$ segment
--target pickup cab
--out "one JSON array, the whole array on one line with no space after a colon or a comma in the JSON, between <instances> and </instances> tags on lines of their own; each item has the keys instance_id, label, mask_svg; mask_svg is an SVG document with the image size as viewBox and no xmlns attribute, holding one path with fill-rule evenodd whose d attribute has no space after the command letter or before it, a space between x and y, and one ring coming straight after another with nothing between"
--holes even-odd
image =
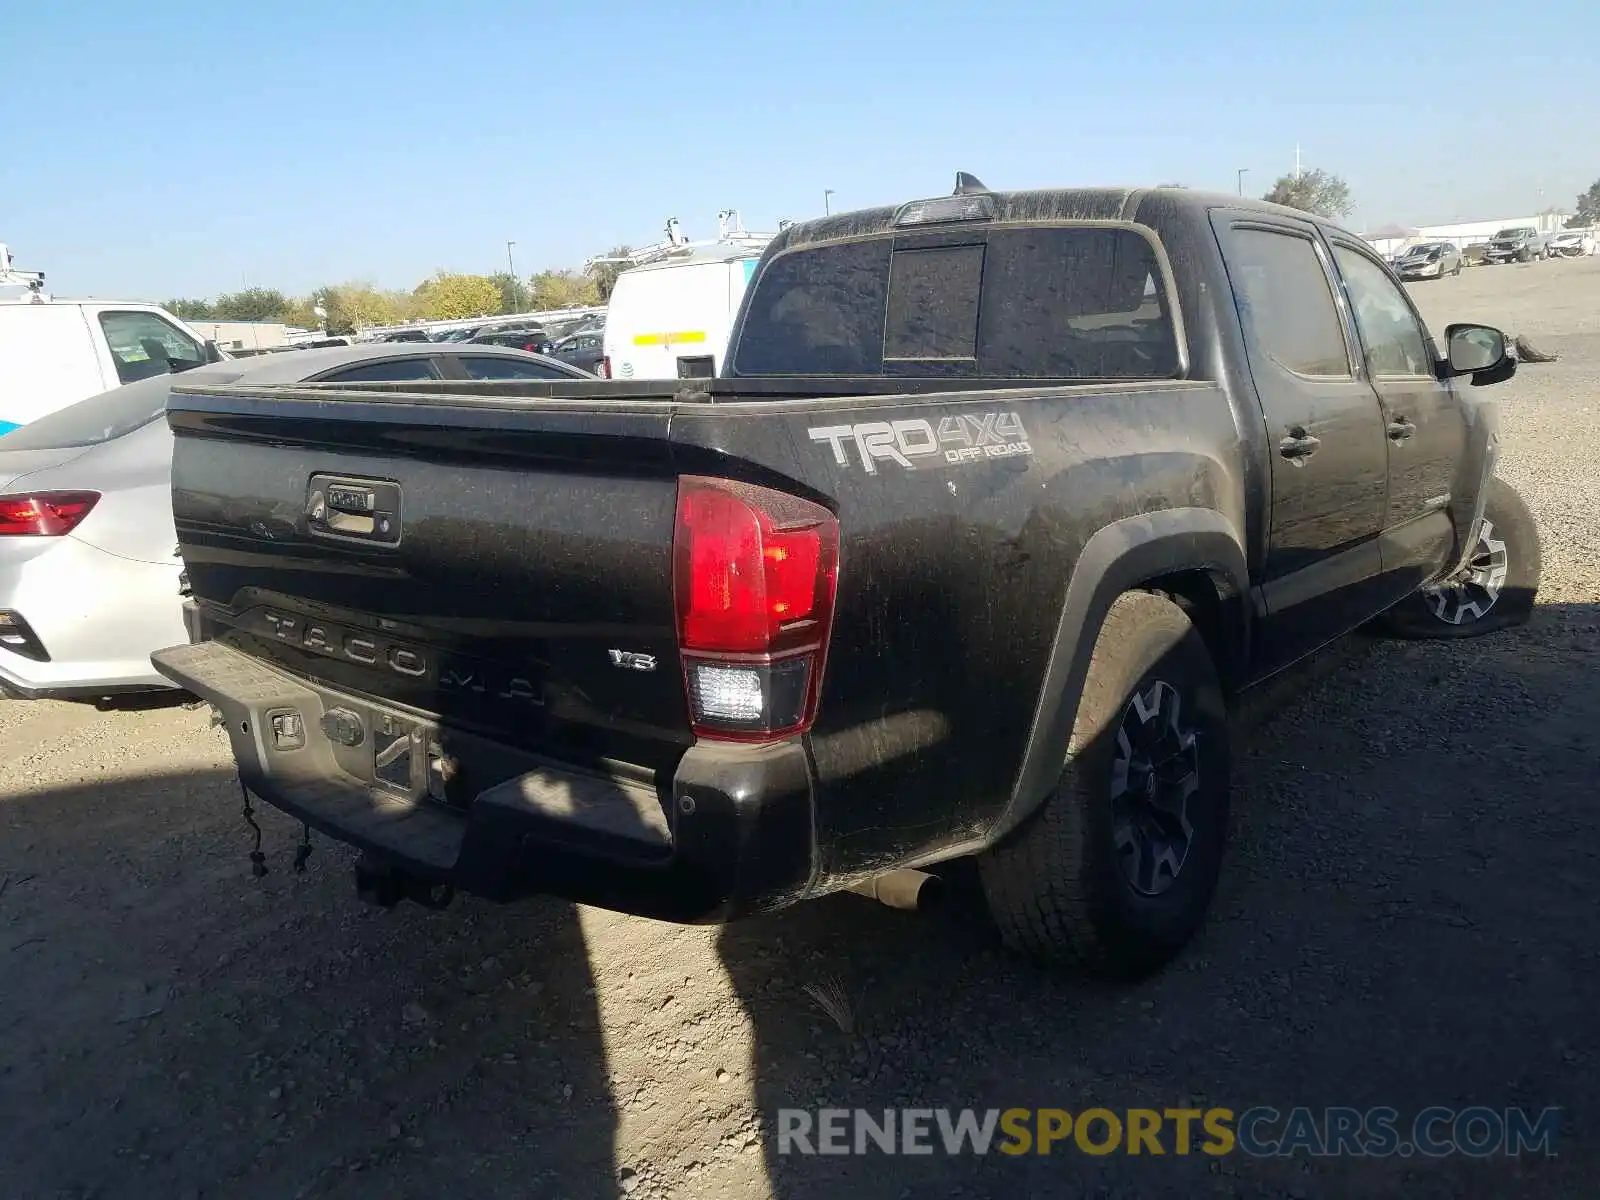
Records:
<instances>
[{"instance_id":1,"label":"pickup cab","mask_svg":"<svg viewBox=\"0 0 1600 1200\"><path fill-rule=\"evenodd\" d=\"M1490 263L1528 262L1546 256L1546 238L1533 226L1502 229L1495 233L1486 246L1484 253L1485 260Z\"/></svg>"},{"instance_id":2,"label":"pickup cab","mask_svg":"<svg viewBox=\"0 0 1600 1200\"><path fill-rule=\"evenodd\" d=\"M218 347L160 306L141 302L83 301L39 297L0 301L0 434L7 433L35 419L115 387L157 375L176 373L227 357Z\"/></svg>"},{"instance_id":3,"label":"pickup cab","mask_svg":"<svg viewBox=\"0 0 1600 1200\"><path fill-rule=\"evenodd\" d=\"M362 851L357 880L369 898L444 903L457 889L504 901L541 892L678 922L723 922L973 855L994 922L1015 950L1113 977L1140 976L1174 956L1202 921L1222 866L1229 808L1229 705L1250 687L1374 617L1404 636L1465 636L1526 620L1539 578L1538 539L1524 504L1494 473L1498 423L1485 388L1514 374L1499 331L1466 323L1445 329L1442 354L1396 278L1361 240L1329 222L1271 204L1178 189L993 192L963 175L954 194L820 219L781 232L754 269L719 377L680 381L174 388L173 506L187 576L190 643L156 653L158 670L216 707L248 792Z\"/></svg>"}]
</instances>

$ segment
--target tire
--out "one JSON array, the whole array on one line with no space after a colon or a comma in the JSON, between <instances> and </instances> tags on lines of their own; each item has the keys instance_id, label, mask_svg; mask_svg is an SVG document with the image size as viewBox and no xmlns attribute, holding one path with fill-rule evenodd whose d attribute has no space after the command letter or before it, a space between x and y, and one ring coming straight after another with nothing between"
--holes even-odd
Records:
<instances>
[{"instance_id":1,"label":"tire","mask_svg":"<svg viewBox=\"0 0 1600 1200\"><path fill-rule=\"evenodd\" d=\"M1130 591L1114 602L1097 636L1071 736L1069 759L1053 792L1022 826L978 858L987 907L1006 946L1031 958L1111 979L1137 979L1159 968L1178 953L1204 921L1220 872L1227 835L1230 782L1228 720L1221 685L1202 638L1178 604L1155 594ZM1128 785L1119 795L1114 790L1118 777Z\"/></svg>"},{"instance_id":2,"label":"tire","mask_svg":"<svg viewBox=\"0 0 1600 1200\"><path fill-rule=\"evenodd\" d=\"M1542 575L1540 544L1537 527L1524 501L1510 484L1497 477L1491 479L1484 515L1483 535L1466 569L1455 576L1407 597L1379 620L1381 630L1400 637L1443 639L1473 637L1526 624L1532 613Z\"/></svg>"}]
</instances>

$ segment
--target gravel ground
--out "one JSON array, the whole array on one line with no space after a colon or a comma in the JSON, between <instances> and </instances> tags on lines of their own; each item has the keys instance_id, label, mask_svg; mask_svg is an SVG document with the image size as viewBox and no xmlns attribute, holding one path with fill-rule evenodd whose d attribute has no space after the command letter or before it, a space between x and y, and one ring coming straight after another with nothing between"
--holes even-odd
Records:
<instances>
[{"instance_id":1,"label":"gravel ground","mask_svg":"<svg viewBox=\"0 0 1600 1200\"><path fill-rule=\"evenodd\" d=\"M1600 487L1600 259L1474 270L1414 288L1431 321L1483 318L1561 354L1504 386L1505 475L1524 491L1543 529L1545 569L1539 611L1526 629L1462 645L1347 641L1246 713L1238 770L1235 842L1211 924L1176 966L1137 988L1111 989L1051 976L1007 959L962 904L938 919L909 917L846 895L722 931L667 926L556 902L381 912L357 904L344 850L321 840L304 876L289 871L297 830L270 810L261 815L272 873L253 881L226 749L203 711L0 701L0 1197L476 1197L1187 1196L1594 1195L1600 924L1591 892L1596 816L1600 554L1594 499ZM1393 1106L1408 1115L1428 1105L1564 1108L1556 1158L1531 1160L1143 1157L793 1158L776 1154L773 1113L781 1106L979 1106ZM853 1000L852 1034L824 1018L803 988L836 979Z\"/></svg>"}]
</instances>

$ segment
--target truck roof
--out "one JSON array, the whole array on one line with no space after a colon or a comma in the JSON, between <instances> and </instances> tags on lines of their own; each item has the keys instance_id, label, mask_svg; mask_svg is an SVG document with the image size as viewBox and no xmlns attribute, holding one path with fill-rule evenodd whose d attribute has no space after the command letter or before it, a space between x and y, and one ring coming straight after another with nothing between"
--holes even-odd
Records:
<instances>
[{"instance_id":1,"label":"truck roof","mask_svg":"<svg viewBox=\"0 0 1600 1200\"><path fill-rule=\"evenodd\" d=\"M1097 187L961 193L991 197L995 207L994 220L1005 222L1131 220L1145 197L1156 194L1171 202L1204 210L1221 207L1290 216L1335 228L1337 224L1316 215L1260 200L1223 193L1177 188ZM848 212L798 223L775 236L772 246L777 250L843 238L887 232L895 227L895 219L905 203ZM948 197L928 197L932 200L942 200Z\"/></svg>"}]
</instances>

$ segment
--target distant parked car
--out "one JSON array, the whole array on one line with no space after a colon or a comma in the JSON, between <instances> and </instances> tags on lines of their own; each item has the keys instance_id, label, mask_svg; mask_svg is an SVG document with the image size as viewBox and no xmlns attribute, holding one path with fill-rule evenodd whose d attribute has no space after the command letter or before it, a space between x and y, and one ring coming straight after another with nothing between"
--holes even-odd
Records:
<instances>
[{"instance_id":1,"label":"distant parked car","mask_svg":"<svg viewBox=\"0 0 1600 1200\"><path fill-rule=\"evenodd\" d=\"M488 329L473 335L466 344L493 345L511 347L538 354L548 354L555 343L543 326L533 325L510 328Z\"/></svg>"},{"instance_id":2,"label":"distant parked car","mask_svg":"<svg viewBox=\"0 0 1600 1200\"><path fill-rule=\"evenodd\" d=\"M379 339L384 343L408 343L427 342L431 340L426 330L419 328L393 330Z\"/></svg>"},{"instance_id":3,"label":"distant parked car","mask_svg":"<svg viewBox=\"0 0 1600 1200\"><path fill-rule=\"evenodd\" d=\"M1471 242L1462 249L1463 265L1482 265L1485 260L1485 254L1487 250L1487 242Z\"/></svg>"},{"instance_id":4,"label":"distant parked car","mask_svg":"<svg viewBox=\"0 0 1600 1200\"><path fill-rule=\"evenodd\" d=\"M597 331L570 334L558 341L549 352L550 356L592 373L597 373L603 355L602 334Z\"/></svg>"},{"instance_id":5,"label":"distant parked car","mask_svg":"<svg viewBox=\"0 0 1600 1200\"><path fill-rule=\"evenodd\" d=\"M1459 275L1462 267L1462 255L1453 243L1440 241L1419 243L1407 248L1395 261L1394 268L1402 279L1409 280Z\"/></svg>"},{"instance_id":6,"label":"distant parked car","mask_svg":"<svg viewBox=\"0 0 1600 1200\"><path fill-rule=\"evenodd\" d=\"M1534 227L1511 227L1498 231L1490 240L1485 251L1485 260L1490 263L1528 262L1545 256L1546 238Z\"/></svg>"},{"instance_id":7,"label":"distant parked car","mask_svg":"<svg viewBox=\"0 0 1600 1200\"><path fill-rule=\"evenodd\" d=\"M13 697L96 696L171 687L150 665L150 652L188 639L180 614L180 563L171 510L171 434L163 417L173 383L253 384L591 378L569 364L497 346L379 344L266 355L193 368L180 376L161 375L104 392L29 422L0 441L0 690Z\"/></svg>"},{"instance_id":8,"label":"distant parked car","mask_svg":"<svg viewBox=\"0 0 1600 1200\"><path fill-rule=\"evenodd\" d=\"M1576 231L1557 233L1551 238L1548 249L1551 257L1577 257L1593 255L1597 253L1597 239L1591 234Z\"/></svg>"}]
</instances>

